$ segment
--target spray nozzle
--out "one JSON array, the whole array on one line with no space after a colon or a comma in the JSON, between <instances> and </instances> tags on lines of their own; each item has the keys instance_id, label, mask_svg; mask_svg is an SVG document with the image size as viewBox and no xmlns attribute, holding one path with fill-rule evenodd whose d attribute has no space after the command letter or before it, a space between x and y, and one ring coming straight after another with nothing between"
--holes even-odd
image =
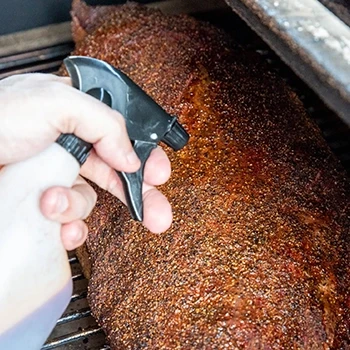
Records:
<instances>
[{"instance_id":1,"label":"spray nozzle","mask_svg":"<svg viewBox=\"0 0 350 350\"><path fill-rule=\"evenodd\" d=\"M117 172L122 180L129 209L133 218L142 222L143 216L142 187L144 166L152 150L162 141L176 151L184 147L189 140L189 136L175 116L171 116L125 74L103 61L88 57L80 56L72 56L64 60L65 64L74 86L80 90L96 98L122 114L125 119L129 137L133 144L134 149L141 161L141 167L136 173ZM85 147L87 143L70 134L70 142L78 144L81 140ZM73 142L72 137L77 141Z\"/></svg>"}]
</instances>

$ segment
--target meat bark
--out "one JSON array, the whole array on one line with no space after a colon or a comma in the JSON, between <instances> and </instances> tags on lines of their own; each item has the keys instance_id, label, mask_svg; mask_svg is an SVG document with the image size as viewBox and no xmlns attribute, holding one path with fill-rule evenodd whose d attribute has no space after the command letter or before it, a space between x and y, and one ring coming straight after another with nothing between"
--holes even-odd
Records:
<instances>
[{"instance_id":1,"label":"meat bark","mask_svg":"<svg viewBox=\"0 0 350 350\"><path fill-rule=\"evenodd\" d=\"M88 220L90 233L82 260L90 277L88 298L93 314L106 333L113 349L350 349L349 192L349 184L344 171L325 143L319 130L309 118L294 92L255 55L241 48L219 29L186 16L166 16L157 11L133 4L92 8L79 1L73 1L73 34L76 41L75 55L85 55L104 60L122 70L149 94L169 113L176 114L191 136L189 144L181 152L168 152L173 168L171 179L161 189L173 205L174 219L172 227L164 234L154 235L132 220L126 208L108 193L98 189L98 204Z\"/></svg>"}]
</instances>

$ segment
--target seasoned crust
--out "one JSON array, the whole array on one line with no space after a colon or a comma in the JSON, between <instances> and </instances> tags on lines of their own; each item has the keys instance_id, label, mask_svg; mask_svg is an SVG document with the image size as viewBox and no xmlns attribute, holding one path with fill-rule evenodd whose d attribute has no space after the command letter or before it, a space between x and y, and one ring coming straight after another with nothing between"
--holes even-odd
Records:
<instances>
[{"instance_id":1,"label":"seasoned crust","mask_svg":"<svg viewBox=\"0 0 350 350\"><path fill-rule=\"evenodd\" d=\"M161 188L174 207L174 223L169 231L159 236L147 232L141 225L130 220L127 210L108 193L98 190L98 205L88 220L90 232L87 247L92 266L89 290L89 301L94 315L105 331L112 347L116 349L138 348L225 349L288 349L349 348L350 271L347 261L349 254L349 184L341 167L326 145L317 127L310 121L295 94L254 55L244 51L217 29L184 16L171 17L130 3L98 18L100 25L77 44L74 54L87 55L105 60L123 70L152 96L169 113L177 114L191 135L189 146L177 153L169 152L173 170L171 180Z\"/></svg>"},{"instance_id":2,"label":"seasoned crust","mask_svg":"<svg viewBox=\"0 0 350 350\"><path fill-rule=\"evenodd\" d=\"M94 31L99 25L100 21L103 21L103 18L111 12L116 10L117 6L94 6L94 7L86 5L83 1L77 0L73 0L71 13L72 21L71 25L72 27L72 35L73 39L76 43L83 40L85 36Z\"/></svg>"},{"instance_id":3,"label":"seasoned crust","mask_svg":"<svg viewBox=\"0 0 350 350\"><path fill-rule=\"evenodd\" d=\"M90 279L91 275L91 261L90 261L88 249L86 244L84 242L84 244L76 249L76 255L81 265L84 276L88 279Z\"/></svg>"}]
</instances>

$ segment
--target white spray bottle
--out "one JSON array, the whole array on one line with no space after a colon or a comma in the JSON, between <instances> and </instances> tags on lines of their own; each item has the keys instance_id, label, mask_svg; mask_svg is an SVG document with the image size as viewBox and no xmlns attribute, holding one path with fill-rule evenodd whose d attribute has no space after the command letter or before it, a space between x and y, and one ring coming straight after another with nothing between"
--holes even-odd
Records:
<instances>
[{"instance_id":1,"label":"white spray bottle","mask_svg":"<svg viewBox=\"0 0 350 350\"><path fill-rule=\"evenodd\" d=\"M85 161L92 146L84 141L71 134L62 134L55 143L41 153L22 162L5 166L0 171L0 349L13 350L39 350L50 333L69 302L72 290L71 274L66 252L60 240L60 224L46 219L40 212L39 203L42 192L53 186L71 187L79 173L80 165ZM125 118L128 135L141 162L141 168L134 173L117 172L122 180L129 210L134 219L142 221L143 217L142 187L144 166L152 150L161 140L176 151L187 145L189 135L173 116L168 114L138 86L124 74L105 62L88 57L72 56L64 60L74 86L80 90L98 99L121 113Z\"/></svg>"},{"instance_id":2,"label":"white spray bottle","mask_svg":"<svg viewBox=\"0 0 350 350\"><path fill-rule=\"evenodd\" d=\"M92 145L67 134L60 136L57 142L39 154L24 161L3 167L0 171L0 264L1 274L0 297L0 349L17 350L39 350L69 303L72 292L71 272L66 252L62 244L60 236L60 223L45 219L39 208L40 197L45 190L54 186L60 186L71 187L79 174L80 166L85 160Z\"/></svg>"}]
</instances>

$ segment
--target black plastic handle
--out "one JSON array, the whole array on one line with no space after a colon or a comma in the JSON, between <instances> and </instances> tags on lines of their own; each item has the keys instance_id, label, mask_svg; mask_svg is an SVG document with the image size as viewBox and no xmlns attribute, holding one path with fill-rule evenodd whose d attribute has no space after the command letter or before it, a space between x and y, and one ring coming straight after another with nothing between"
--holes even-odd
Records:
<instances>
[{"instance_id":1,"label":"black plastic handle","mask_svg":"<svg viewBox=\"0 0 350 350\"><path fill-rule=\"evenodd\" d=\"M156 144L143 141L135 141L133 147L141 162L141 165L138 171L131 173L121 172L117 172L122 181L125 195L128 207L131 215L134 220L143 221L143 210L142 187L144 175L144 170L145 164L152 150L152 149L156 148Z\"/></svg>"},{"instance_id":2,"label":"black plastic handle","mask_svg":"<svg viewBox=\"0 0 350 350\"><path fill-rule=\"evenodd\" d=\"M185 130L178 122L175 116L170 115L126 75L122 72L103 61L88 57L80 56L72 56L64 59L65 64L74 86L80 90L96 98L122 114L125 120L128 135L141 162L141 167L136 173L117 172L122 180L128 207L133 219L143 221L143 209L142 188L145 163L150 155L152 149L156 148L158 143L162 141L175 150L183 148L189 140L189 136ZM79 143L78 137L74 142Z\"/></svg>"}]
</instances>

